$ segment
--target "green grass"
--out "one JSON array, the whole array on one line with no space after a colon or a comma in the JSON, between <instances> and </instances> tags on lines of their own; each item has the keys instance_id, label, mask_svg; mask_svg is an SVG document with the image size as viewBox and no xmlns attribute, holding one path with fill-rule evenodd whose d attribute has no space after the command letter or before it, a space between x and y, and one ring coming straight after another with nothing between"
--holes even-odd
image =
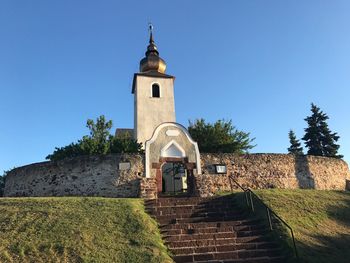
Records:
<instances>
[{"instance_id":1,"label":"green grass","mask_svg":"<svg viewBox=\"0 0 350 263\"><path fill-rule=\"evenodd\" d=\"M38 263L45 262L172 262L162 241L156 223L144 211L142 199L122 199L83 197L53 197L51 198L0 198L0 262L33 262Z\"/></svg>"},{"instance_id":2,"label":"green grass","mask_svg":"<svg viewBox=\"0 0 350 263\"><path fill-rule=\"evenodd\" d=\"M305 190L291 190L274 189L270 190L254 190L265 202L293 228L295 236L297 242L297 246L302 262L322 263L323 262L350 262L350 193L339 191Z\"/></svg>"}]
</instances>

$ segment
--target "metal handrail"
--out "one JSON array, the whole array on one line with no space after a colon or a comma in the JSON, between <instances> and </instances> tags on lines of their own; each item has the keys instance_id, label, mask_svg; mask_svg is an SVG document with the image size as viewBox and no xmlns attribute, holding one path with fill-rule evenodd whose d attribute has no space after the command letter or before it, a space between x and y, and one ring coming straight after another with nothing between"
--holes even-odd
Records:
<instances>
[{"instance_id":1,"label":"metal handrail","mask_svg":"<svg viewBox=\"0 0 350 263\"><path fill-rule=\"evenodd\" d=\"M252 212L255 212L253 199L252 195L265 207L270 229L272 231L274 230L272 225L271 214L272 214L282 223L290 230L291 235L293 244L294 254L296 258L299 258L297 249L294 236L293 229L278 215L267 205L265 204L261 198L250 189L249 188L245 188L238 183L233 177L234 176L230 175L229 178L231 189L232 192L233 190L232 182L233 182L244 192L246 199L247 204L248 208L250 206L252 210Z\"/></svg>"}]
</instances>

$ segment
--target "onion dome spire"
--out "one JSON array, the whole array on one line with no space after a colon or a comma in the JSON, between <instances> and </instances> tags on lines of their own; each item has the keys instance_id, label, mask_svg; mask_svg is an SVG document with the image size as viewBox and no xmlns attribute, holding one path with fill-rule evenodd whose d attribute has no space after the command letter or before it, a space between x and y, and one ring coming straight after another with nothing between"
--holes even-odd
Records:
<instances>
[{"instance_id":1,"label":"onion dome spire","mask_svg":"<svg viewBox=\"0 0 350 263\"><path fill-rule=\"evenodd\" d=\"M140 62L140 72L143 72L156 71L160 73L165 73L166 65L165 61L161 58L159 57L159 53L155 44L153 37L153 26L151 23L149 26L150 37L149 42L145 56Z\"/></svg>"}]
</instances>

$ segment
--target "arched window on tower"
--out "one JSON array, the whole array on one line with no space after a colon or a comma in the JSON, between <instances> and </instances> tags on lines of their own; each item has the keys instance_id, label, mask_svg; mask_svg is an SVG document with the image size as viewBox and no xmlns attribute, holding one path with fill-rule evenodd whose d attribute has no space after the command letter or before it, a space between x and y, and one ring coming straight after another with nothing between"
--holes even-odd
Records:
<instances>
[{"instance_id":1,"label":"arched window on tower","mask_svg":"<svg viewBox=\"0 0 350 263\"><path fill-rule=\"evenodd\" d=\"M152 85L152 97L157 98L161 97L160 96L160 89L159 85L155 83L155 84Z\"/></svg>"}]
</instances>

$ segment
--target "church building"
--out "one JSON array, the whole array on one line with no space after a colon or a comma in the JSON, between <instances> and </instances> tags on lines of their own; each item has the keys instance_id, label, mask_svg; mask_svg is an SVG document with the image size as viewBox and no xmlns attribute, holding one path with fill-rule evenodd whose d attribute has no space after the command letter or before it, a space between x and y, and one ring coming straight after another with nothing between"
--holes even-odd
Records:
<instances>
[{"instance_id":1,"label":"church building","mask_svg":"<svg viewBox=\"0 0 350 263\"><path fill-rule=\"evenodd\" d=\"M134 96L134 137L138 142L143 144L145 152L145 178L156 178L158 194L188 193L190 186L191 177L195 174L201 174L200 157L198 146L196 142L194 142L186 128L180 124L176 123L174 91L174 85L175 77L165 73L166 69L166 63L160 56L156 45L153 38L152 26L150 29L150 37L145 56L140 62L140 72L134 74L132 89L132 93Z\"/></svg>"},{"instance_id":2,"label":"church building","mask_svg":"<svg viewBox=\"0 0 350 263\"><path fill-rule=\"evenodd\" d=\"M134 97L134 129L117 129L116 134L128 133L143 145L144 154L136 153L127 153L100 155L84 155L60 160L35 163L16 168L7 173L4 190L4 196L91 196L118 197L140 197L148 199L152 199L164 196L199 196L203 197L215 195L219 191L232 191L235 186L232 180L247 188L282 188L293 189L302 188L343 190L350 188L350 172L346 163L339 159L314 156L297 156L289 154L246 154L240 155L233 153L199 153L198 145L191 137L187 129L176 121L174 90L175 77L166 73L166 62L161 58L153 37L152 28L150 30L149 43L144 57L140 62L139 72L134 74L131 92Z\"/></svg>"}]
</instances>

